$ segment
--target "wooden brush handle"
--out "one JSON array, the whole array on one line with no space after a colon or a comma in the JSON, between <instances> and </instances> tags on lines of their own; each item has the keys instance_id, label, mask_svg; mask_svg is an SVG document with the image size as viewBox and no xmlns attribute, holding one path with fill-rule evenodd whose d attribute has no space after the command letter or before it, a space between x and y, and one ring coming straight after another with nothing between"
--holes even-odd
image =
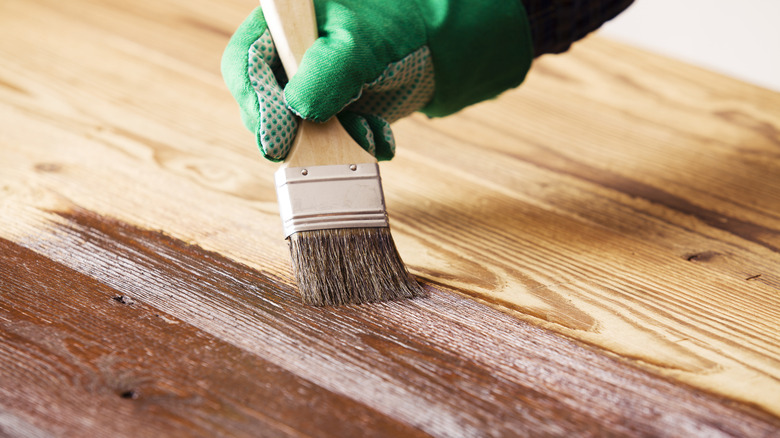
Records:
<instances>
[{"instance_id":1,"label":"wooden brush handle","mask_svg":"<svg viewBox=\"0 0 780 438\"><path fill-rule=\"evenodd\" d=\"M275 47L284 67L288 77L292 77L297 71L299 63L305 52L314 42L318 36L317 24L313 2L309 0L260 0L261 7L268 27L274 40Z\"/></svg>"},{"instance_id":2,"label":"wooden brush handle","mask_svg":"<svg viewBox=\"0 0 780 438\"><path fill-rule=\"evenodd\" d=\"M314 42L318 35L315 11L312 0L260 0L264 16L278 53L289 79L295 74L305 52ZM283 165L287 167L295 167L376 162L375 158L360 147L344 129L334 116L330 121L320 124L302 120L295 142Z\"/></svg>"}]
</instances>

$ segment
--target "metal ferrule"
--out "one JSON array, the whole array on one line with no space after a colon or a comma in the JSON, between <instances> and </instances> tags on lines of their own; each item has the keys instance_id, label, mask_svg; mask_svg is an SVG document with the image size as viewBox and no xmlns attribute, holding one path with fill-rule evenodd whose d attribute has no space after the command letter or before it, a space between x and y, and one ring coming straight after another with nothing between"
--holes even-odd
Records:
<instances>
[{"instance_id":1,"label":"metal ferrule","mask_svg":"<svg viewBox=\"0 0 780 438\"><path fill-rule=\"evenodd\" d=\"M327 229L388 227L388 222L378 166L376 163L353 164L284 168L279 169L275 175L277 195L286 238L295 232Z\"/></svg>"}]
</instances>

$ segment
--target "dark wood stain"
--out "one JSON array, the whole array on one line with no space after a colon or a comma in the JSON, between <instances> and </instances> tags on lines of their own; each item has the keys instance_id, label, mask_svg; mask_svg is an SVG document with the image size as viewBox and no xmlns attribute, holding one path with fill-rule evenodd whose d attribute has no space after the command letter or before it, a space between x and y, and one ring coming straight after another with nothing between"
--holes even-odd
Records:
<instances>
[{"instance_id":1,"label":"dark wood stain","mask_svg":"<svg viewBox=\"0 0 780 438\"><path fill-rule=\"evenodd\" d=\"M4 239L0 239L2 264L0 282L0 410L28 423L17 436L32 436L35 430L66 436L80 436L91 430L101 436L258 436L288 436L295 435L360 436L363 430L378 430L403 436L421 435L418 431L350 399L315 385L282 368L220 340L148 305L136 301L101 282ZM0 419L0 434L10 432Z\"/></svg>"},{"instance_id":2,"label":"dark wood stain","mask_svg":"<svg viewBox=\"0 0 780 438\"><path fill-rule=\"evenodd\" d=\"M780 420L757 409L674 384L466 298L429 287L430 298L397 303L320 309L302 306L288 279L278 278L162 234L81 210L63 212L43 239L57 240L55 244L0 242L0 408L6 414L0 429L12 419L21 435L44 432L62 436L95 433L144 437L156 434L254 436L416 436L501 436L576 435L683 436L718 434L729 436L769 436L780 432Z\"/></svg>"}]
</instances>

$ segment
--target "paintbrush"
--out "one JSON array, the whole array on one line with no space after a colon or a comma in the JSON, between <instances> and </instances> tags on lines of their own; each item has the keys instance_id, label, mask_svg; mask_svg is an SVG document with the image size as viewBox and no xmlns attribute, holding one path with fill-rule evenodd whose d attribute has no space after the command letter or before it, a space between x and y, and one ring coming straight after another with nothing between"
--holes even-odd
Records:
<instances>
[{"instance_id":1,"label":"paintbrush","mask_svg":"<svg viewBox=\"0 0 780 438\"><path fill-rule=\"evenodd\" d=\"M330 121L320 124L302 120L294 144L282 166L275 174L277 195L285 233L289 242L293 268L304 303L316 305L336 305L406 299L425 295L424 291L410 275L400 257L390 232L377 160L354 141L334 116ZM287 76L293 76L304 53L318 36L314 6L311 0L260 0L265 19Z\"/></svg>"}]
</instances>

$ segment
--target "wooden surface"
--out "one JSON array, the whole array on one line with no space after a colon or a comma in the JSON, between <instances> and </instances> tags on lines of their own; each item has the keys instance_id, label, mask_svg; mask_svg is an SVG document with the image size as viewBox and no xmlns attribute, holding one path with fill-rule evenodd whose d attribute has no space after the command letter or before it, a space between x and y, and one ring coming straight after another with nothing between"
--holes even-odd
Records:
<instances>
[{"instance_id":1,"label":"wooden surface","mask_svg":"<svg viewBox=\"0 0 780 438\"><path fill-rule=\"evenodd\" d=\"M780 425L780 95L597 38L582 42L566 55L539 59L524 87L445 119L409 118L394 125L400 152L382 169L393 234L404 259L432 296L411 302L332 309L305 308L296 300L273 189L274 164L261 160L219 75L219 57L230 34L254 5L251 1L26 1L0 0L0 287L0 436L126 435L277 436L423 435L452 436L562 435L776 436Z\"/></svg>"}]
</instances>

